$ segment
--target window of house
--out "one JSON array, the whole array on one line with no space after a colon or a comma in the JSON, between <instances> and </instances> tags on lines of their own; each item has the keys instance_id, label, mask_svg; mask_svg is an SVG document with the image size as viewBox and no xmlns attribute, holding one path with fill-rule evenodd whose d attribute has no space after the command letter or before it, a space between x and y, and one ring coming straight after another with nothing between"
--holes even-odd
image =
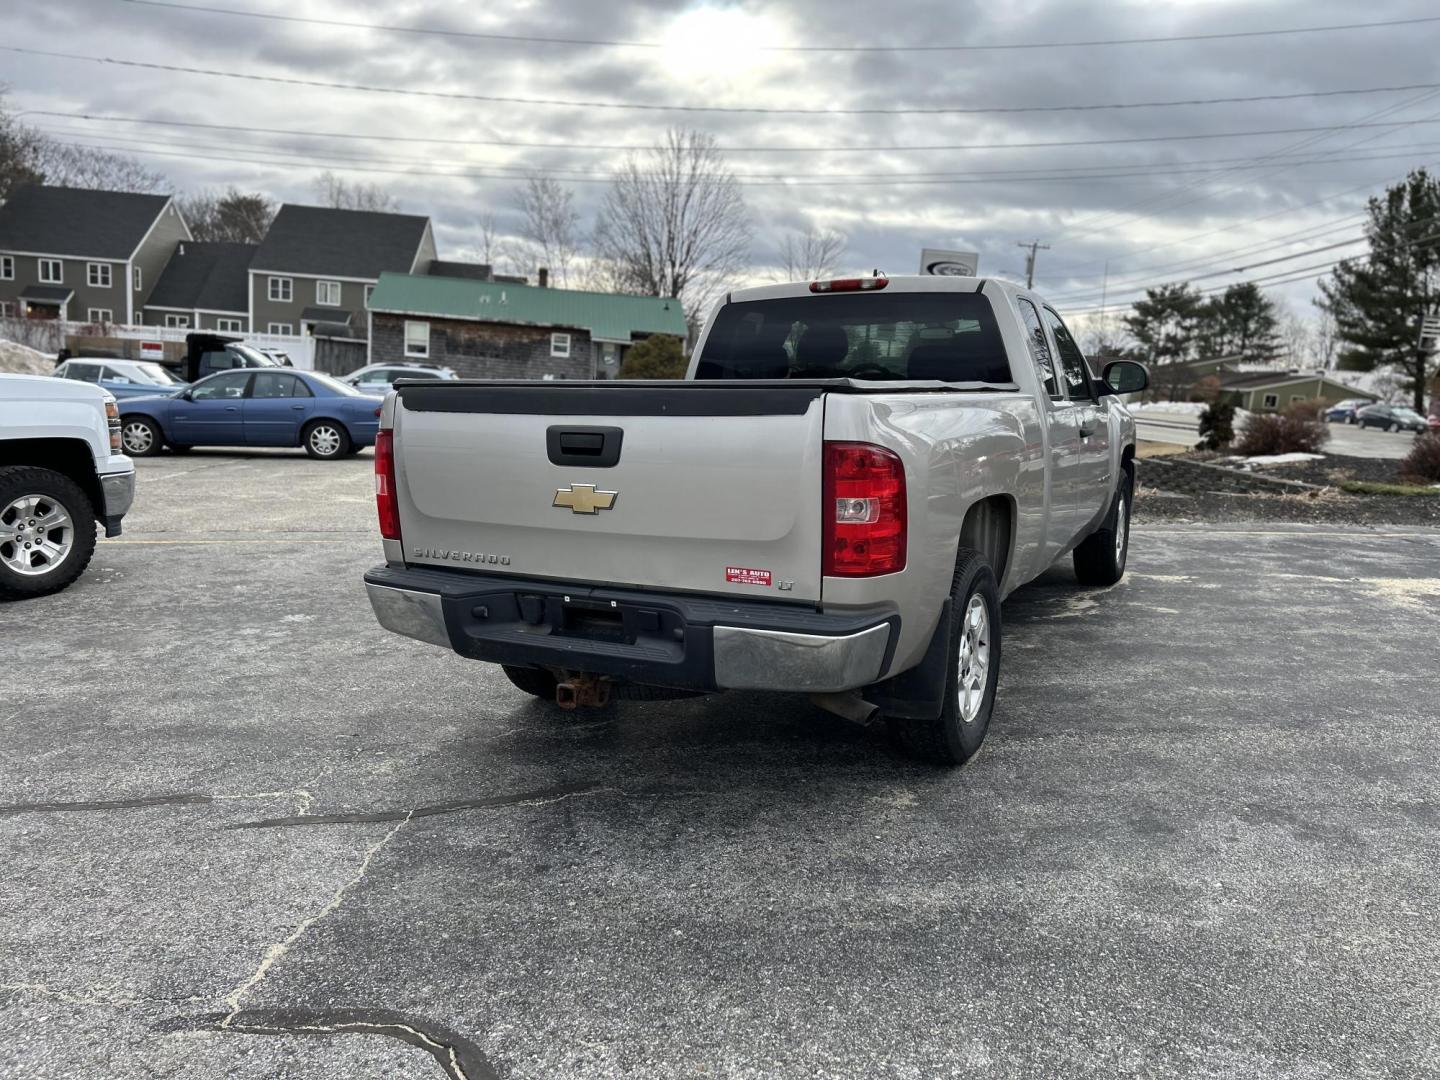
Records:
<instances>
[{"instance_id":1,"label":"window of house","mask_svg":"<svg viewBox=\"0 0 1440 1080\"><path fill-rule=\"evenodd\" d=\"M216 328L218 332L229 332L238 333L243 332L243 325L242 320L233 318L217 318L216 323Z\"/></svg>"},{"instance_id":2,"label":"window of house","mask_svg":"<svg viewBox=\"0 0 1440 1080\"><path fill-rule=\"evenodd\" d=\"M166 314L164 317L164 326L171 328L187 328L190 324L190 319L188 315L178 314Z\"/></svg>"},{"instance_id":3,"label":"window of house","mask_svg":"<svg viewBox=\"0 0 1440 1080\"><path fill-rule=\"evenodd\" d=\"M279 336L293 336L293 324L272 322L268 324L267 333Z\"/></svg>"},{"instance_id":4,"label":"window of house","mask_svg":"<svg viewBox=\"0 0 1440 1080\"><path fill-rule=\"evenodd\" d=\"M269 277L268 282L268 299L275 302L290 302L293 297L293 279L285 277Z\"/></svg>"},{"instance_id":5,"label":"window of house","mask_svg":"<svg viewBox=\"0 0 1440 1080\"><path fill-rule=\"evenodd\" d=\"M404 352L405 356L422 357L428 357L430 353L429 346L429 323L421 321L406 321L404 331Z\"/></svg>"},{"instance_id":6,"label":"window of house","mask_svg":"<svg viewBox=\"0 0 1440 1080\"><path fill-rule=\"evenodd\" d=\"M14 257L9 255L4 255L0 257L0 280L13 280L15 273L15 266Z\"/></svg>"},{"instance_id":7,"label":"window of house","mask_svg":"<svg viewBox=\"0 0 1440 1080\"><path fill-rule=\"evenodd\" d=\"M16 306L14 302L10 301L0 301L0 318L10 318L15 316L16 312Z\"/></svg>"},{"instance_id":8,"label":"window of house","mask_svg":"<svg viewBox=\"0 0 1440 1080\"><path fill-rule=\"evenodd\" d=\"M1304 395L1296 394L1292 394L1289 399L1292 404L1306 400Z\"/></svg>"},{"instance_id":9,"label":"window of house","mask_svg":"<svg viewBox=\"0 0 1440 1080\"><path fill-rule=\"evenodd\" d=\"M136 265L132 272L132 281L133 289L138 292L142 290L143 286L143 278L142 269Z\"/></svg>"},{"instance_id":10,"label":"window of house","mask_svg":"<svg viewBox=\"0 0 1440 1080\"><path fill-rule=\"evenodd\" d=\"M571 354L571 335L567 333L552 333L551 338L550 357L555 358L569 358Z\"/></svg>"},{"instance_id":11,"label":"window of house","mask_svg":"<svg viewBox=\"0 0 1440 1080\"><path fill-rule=\"evenodd\" d=\"M333 306L339 306L341 302L341 282L321 280L316 282L316 305Z\"/></svg>"},{"instance_id":12,"label":"window of house","mask_svg":"<svg viewBox=\"0 0 1440 1080\"><path fill-rule=\"evenodd\" d=\"M39 259L39 280L44 283L63 283L63 264L61 260L55 259Z\"/></svg>"},{"instance_id":13,"label":"window of house","mask_svg":"<svg viewBox=\"0 0 1440 1080\"><path fill-rule=\"evenodd\" d=\"M1268 393L1263 396L1263 407L1268 408L1278 408L1279 400L1278 394L1272 393Z\"/></svg>"},{"instance_id":14,"label":"window of house","mask_svg":"<svg viewBox=\"0 0 1440 1080\"><path fill-rule=\"evenodd\" d=\"M109 323L113 322L113 310L102 308L89 308L87 311L87 322L92 323Z\"/></svg>"},{"instance_id":15,"label":"window of house","mask_svg":"<svg viewBox=\"0 0 1440 1080\"><path fill-rule=\"evenodd\" d=\"M112 287L112 266L107 263L89 262L87 266L87 282L91 287L108 288Z\"/></svg>"}]
</instances>

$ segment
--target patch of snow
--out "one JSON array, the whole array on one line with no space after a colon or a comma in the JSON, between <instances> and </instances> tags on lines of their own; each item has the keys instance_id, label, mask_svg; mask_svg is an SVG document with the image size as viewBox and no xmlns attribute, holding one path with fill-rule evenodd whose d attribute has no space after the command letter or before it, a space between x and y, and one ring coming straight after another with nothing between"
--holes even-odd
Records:
<instances>
[{"instance_id":1,"label":"patch of snow","mask_svg":"<svg viewBox=\"0 0 1440 1080\"><path fill-rule=\"evenodd\" d=\"M1205 403L1195 402L1151 402L1153 403L1137 404L1129 406L1130 411L1137 414L1154 413L1198 416L1208 407Z\"/></svg>"},{"instance_id":2,"label":"patch of snow","mask_svg":"<svg viewBox=\"0 0 1440 1080\"><path fill-rule=\"evenodd\" d=\"M1259 466L1284 464L1323 460L1326 455L1318 453L1291 452L1280 454L1252 456L1240 459L1242 464Z\"/></svg>"},{"instance_id":3,"label":"patch of snow","mask_svg":"<svg viewBox=\"0 0 1440 1080\"><path fill-rule=\"evenodd\" d=\"M13 374L50 375L56 366L54 358L47 354L12 341L0 340L0 372Z\"/></svg>"}]
</instances>

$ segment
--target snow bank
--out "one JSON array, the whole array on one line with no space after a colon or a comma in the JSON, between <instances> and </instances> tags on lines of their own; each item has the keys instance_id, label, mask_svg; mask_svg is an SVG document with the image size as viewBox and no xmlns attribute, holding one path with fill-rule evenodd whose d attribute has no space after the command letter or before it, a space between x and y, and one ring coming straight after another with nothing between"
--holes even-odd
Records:
<instances>
[{"instance_id":1,"label":"snow bank","mask_svg":"<svg viewBox=\"0 0 1440 1080\"><path fill-rule=\"evenodd\" d=\"M1325 459L1326 455L1318 453L1295 452L1267 455L1260 455L1234 459L1243 466L1261 466L1300 463Z\"/></svg>"},{"instance_id":2,"label":"snow bank","mask_svg":"<svg viewBox=\"0 0 1440 1080\"><path fill-rule=\"evenodd\" d=\"M38 375L50 375L56 366L53 356L11 341L0 340L0 372L7 373Z\"/></svg>"}]
</instances>

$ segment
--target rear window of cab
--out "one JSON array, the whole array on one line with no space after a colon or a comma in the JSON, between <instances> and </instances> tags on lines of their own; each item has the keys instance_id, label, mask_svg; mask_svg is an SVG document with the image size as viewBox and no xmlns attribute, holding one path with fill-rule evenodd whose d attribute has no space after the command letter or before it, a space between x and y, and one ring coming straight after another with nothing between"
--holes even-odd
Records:
<instances>
[{"instance_id":1,"label":"rear window of cab","mask_svg":"<svg viewBox=\"0 0 1440 1080\"><path fill-rule=\"evenodd\" d=\"M696 379L802 379L847 378L878 381L913 380L1009 384L1013 379L1002 339L988 298L974 293L896 293L870 292L789 297L727 304L719 312L704 345L696 370Z\"/></svg>"}]
</instances>

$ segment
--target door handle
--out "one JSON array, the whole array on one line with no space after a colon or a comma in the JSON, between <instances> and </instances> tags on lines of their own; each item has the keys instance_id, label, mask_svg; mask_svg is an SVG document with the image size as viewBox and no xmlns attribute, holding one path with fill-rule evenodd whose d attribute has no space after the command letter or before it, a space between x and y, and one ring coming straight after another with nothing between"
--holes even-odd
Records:
<instances>
[{"instance_id":1,"label":"door handle","mask_svg":"<svg viewBox=\"0 0 1440 1080\"><path fill-rule=\"evenodd\" d=\"M303 411L305 408L305 406L300 404L294 404L290 407L295 411Z\"/></svg>"},{"instance_id":2,"label":"door handle","mask_svg":"<svg viewBox=\"0 0 1440 1080\"><path fill-rule=\"evenodd\" d=\"M239 406L235 406L226 406L225 411L239 411Z\"/></svg>"}]
</instances>

